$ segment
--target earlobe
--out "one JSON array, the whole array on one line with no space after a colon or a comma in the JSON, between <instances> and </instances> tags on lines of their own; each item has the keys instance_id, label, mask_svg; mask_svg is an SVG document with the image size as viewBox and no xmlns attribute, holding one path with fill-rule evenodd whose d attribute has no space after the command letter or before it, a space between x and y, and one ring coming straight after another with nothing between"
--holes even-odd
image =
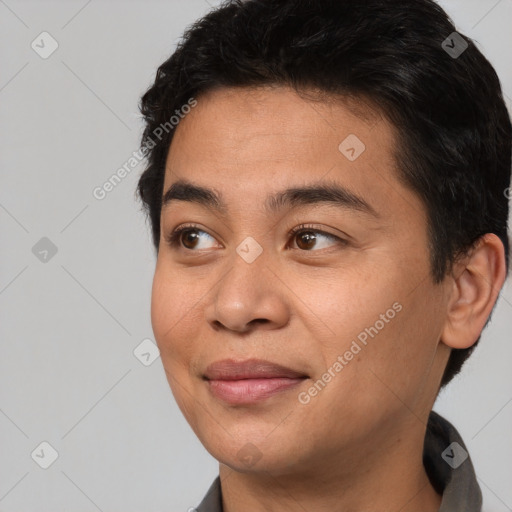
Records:
<instances>
[{"instance_id":1,"label":"earlobe","mask_svg":"<svg viewBox=\"0 0 512 512\"><path fill-rule=\"evenodd\" d=\"M487 233L480 238L475 247L467 257L455 264L451 277L452 287L447 307L445 324L442 332L441 339L444 344L455 349L463 349L471 347L478 339L490 315L506 277L506 264L504 247L499 237L491 233Z\"/></svg>"}]
</instances>

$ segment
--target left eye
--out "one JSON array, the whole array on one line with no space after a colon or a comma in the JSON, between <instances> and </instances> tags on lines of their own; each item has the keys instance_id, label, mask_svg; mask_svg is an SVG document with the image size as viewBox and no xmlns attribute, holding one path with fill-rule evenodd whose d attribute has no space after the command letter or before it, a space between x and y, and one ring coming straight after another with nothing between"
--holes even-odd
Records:
<instances>
[{"instance_id":1,"label":"left eye","mask_svg":"<svg viewBox=\"0 0 512 512\"><path fill-rule=\"evenodd\" d=\"M215 238L210 235L205 231L195 226L188 226L184 225L174 230L170 235L166 236L166 241L171 247L175 248L181 246L188 250L205 249L210 248L201 244L201 233L215 242ZM318 247L318 241L323 239L333 241L338 244L345 245L346 241L336 236L311 227L306 227L302 225L291 230L288 234L292 240L297 240L298 250L309 251L314 248L320 249L325 247Z\"/></svg>"},{"instance_id":2,"label":"left eye","mask_svg":"<svg viewBox=\"0 0 512 512\"><path fill-rule=\"evenodd\" d=\"M307 251L316 246L316 249L321 249L325 247L318 247L318 239L330 240L339 243L344 244L347 242L336 236L311 227L309 228L300 226L290 231L289 235L292 237L292 240L297 240L298 249Z\"/></svg>"}]
</instances>

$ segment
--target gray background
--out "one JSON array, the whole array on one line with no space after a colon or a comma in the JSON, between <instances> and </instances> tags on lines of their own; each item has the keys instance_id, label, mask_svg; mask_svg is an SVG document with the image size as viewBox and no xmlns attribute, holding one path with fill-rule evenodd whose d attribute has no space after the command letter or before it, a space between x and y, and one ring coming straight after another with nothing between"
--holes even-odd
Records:
<instances>
[{"instance_id":1,"label":"gray background","mask_svg":"<svg viewBox=\"0 0 512 512\"><path fill-rule=\"evenodd\" d=\"M169 56L186 26L211 8L207 1L42 1L0 0L0 160L2 183L0 190L1 257L0 264L0 512L185 511L199 503L217 472L217 464L197 440L175 404L159 358L147 367L132 352L145 338L154 339L150 322L150 290L155 261L148 226L133 193L143 164L137 165L120 184L101 201L93 198L92 190L103 183L137 151L142 125L136 103L153 79L156 67ZM512 510L512 438L512 381L510 377L512 317L512 292L509 278L480 345L459 378L440 396L435 408L455 424L469 448L485 498L486 510L496 512ZM512 0L441 1L461 32L475 39L500 75L509 107L512 94ZM43 30L49 32L59 45L53 54L44 60L30 46ZM42 262L31 249L45 236L58 248ZM49 461L50 451L38 445L46 440L60 455L47 470L37 465Z\"/></svg>"}]
</instances>

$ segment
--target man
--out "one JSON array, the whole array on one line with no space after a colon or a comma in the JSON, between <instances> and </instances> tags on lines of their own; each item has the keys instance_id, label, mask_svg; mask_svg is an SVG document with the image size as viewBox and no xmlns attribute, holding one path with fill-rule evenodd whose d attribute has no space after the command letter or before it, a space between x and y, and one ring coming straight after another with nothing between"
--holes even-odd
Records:
<instances>
[{"instance_id":1,"label":"man","mask_svg":"<svg viewBox=\"0 0 512 512\"><path fill-rule=\"evenodd\" d=\"M432 410L436 395L457 373L478 342L508 272L507 205L506 189L510 186L511 125L495 71L469 38L458 33L444 11L431 0L350 2L343 0L253 0L227 2L191 26L173 55L159 67L156 80L142 98L141 109L147 123L142 141L149 162L137 188L151 220L157 259L153 285L151 320L168 380L181 411L206 449L220 462L219 474L197 510L235 512L268 510L446 512L482 510L481 494L466 447L454 427Z\"/></svg>"}]
</instances>

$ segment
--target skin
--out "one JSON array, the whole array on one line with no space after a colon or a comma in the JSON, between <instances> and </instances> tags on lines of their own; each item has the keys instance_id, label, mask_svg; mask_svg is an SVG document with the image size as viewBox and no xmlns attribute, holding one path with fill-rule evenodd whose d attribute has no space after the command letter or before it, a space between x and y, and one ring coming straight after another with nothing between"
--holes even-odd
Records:
<instances>
[{"instance_id":1,"label":"skin","mask_svg":"<svg viewBox=\"0 0 512 512\"><path fill-rule=\"evenodd\" d=\"M225 512L368 510L430 512L437 511L442 500L429 483L421 460L427 418L435 399L451 348L471 347L483 328L505 278L504 250L496 235L486 234L472 253L458 263L441 284L433 284L430 273L426 215L422 200L399 182L392 151L399 150L393 128L386 119L360 102L306 100L287 87L264 88L222 88L199 96L197 105L178 125L167 157L164 192L180 178L221 192L228 208L225 216L192 202L173 201L161 210L161 240L153 282L151 320L169 383L181 411L206 449L218 460ZM309 375L295 389L279 393L257 404L232 406L211 395L202 376L208 364L227 358L240 359L263 358ZM325 180L332 180L364 198L378 212L378 219L356 210L318 203L269 215L263 207L266 196L291 186L301 186ZM306 392L349 349L358 334L374 324L396 302L403 307L307 404L299 403L298 392ZM184 223L199 224L199 245L169 246L164 237ZM345 244L315 231L317 239L309 248L300 234L290 238L287 231L301 224L314 224L314 228L346 240ZM337 147L350 134L355 134L367 147L354 162L346 158ZM235 249L250 235L264 250L251 264L241 258ZM256 455L251 465L241 458L250 442Z\"/></svg>"}]
</instances>

